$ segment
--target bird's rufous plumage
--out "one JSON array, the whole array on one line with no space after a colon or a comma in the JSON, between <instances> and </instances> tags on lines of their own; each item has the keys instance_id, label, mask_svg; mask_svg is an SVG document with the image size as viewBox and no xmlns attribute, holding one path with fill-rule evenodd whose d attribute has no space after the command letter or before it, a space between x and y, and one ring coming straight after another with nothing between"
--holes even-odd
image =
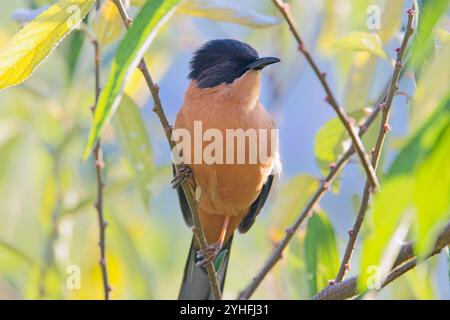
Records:
<instances>
[{"instance_id":1,"label":"bird's rufous plumage","mask_svg":"<svg viewBox=\"0 0 450 320\"><path fill-rule=\"evenodd\" d=\"M191 169L194 179L190 179L188 183L194 183L200 218L213 258L225 252L222 265L217 273L222 290L224 283L233 235L237 228L241 232L248 231L267 199L274 177L279 168L278 148L276 135L272 135L275 126L270 116L259 101L261 82L261 70L265 67L281 60L271 57L260 58L256 50L247 44L236 40L225 39L209 41L196 51L191 62L190 82L174 126L174 132L188 132L190 137L190 154L185 153L185 141L181 150L184 163ZM207 274L202 265L207 258L204 251L200 253L193 238L186 264L179 299L211 299L212 295ZM175 183L183 215L188 225L192 227L192 216L182 188ZM230 130L235 134L239 131L244 134L245 139L232 138L230 149L228 134ZM207 150L214 154L214 161L208 161L203 157ZM201 124L200 140L195 126ZM216 132L208 138L203 135L210 131ZM256 144L250 132L257 133ZM243 143L244 149L239 145L238 140ZM181 176L177 175L174 181L178 181Z\"/></svg>"},{"instance_id":2,"label":"bird's rufous plumage","mask_svg":"<svg viewBox=\"0 0 450 320\"><path fill-rule=\"evenodd\" d=\"M193 172L200 196L198 210L208 243L212 244L217 242L226 216L229 216L229 221L225 236L225 241L232 235L247 213L251 205L257 198L264 184L271 173L276 163L278 150L271 150L271 130L276 128L270 116L259 101L261 76L260 71L252 70L230 84L224 84L211 88L199 88L193 79L186 92L182 106L177 116L174 129L181 128L186 129L194 136L194 121L201 121L203 132L209 129L218 129L226 137L226 129L256 129L256 133L260 129L267 129L267 160L263 163L258 162L253 164L248 164L249 142L245 144L246 156L246 164L210 164L202 163L189 165ZM223 141L224 159L226 159L225 139ZM203 149L211 142L203 142ZM191 150L195 150L193 138Z\"/></svg>"}]
</instances>

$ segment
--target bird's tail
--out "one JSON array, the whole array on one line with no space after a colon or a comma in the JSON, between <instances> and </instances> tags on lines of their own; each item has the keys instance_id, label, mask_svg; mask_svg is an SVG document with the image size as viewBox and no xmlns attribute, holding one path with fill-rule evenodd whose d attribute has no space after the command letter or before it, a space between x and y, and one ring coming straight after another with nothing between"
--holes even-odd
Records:
<instances>
[{"instance_id":1,"label":"bird's tail","mask_svg":"<svg viewBox=\"0 0 450 320\"><path fill-rule=\"evenodd\" d=\"M197 261L196 254L198 250L195 245L195 241L193 237L187 261L185 266L184 275L179 295L179 300L213 300L213 296L208 277L207 272L205 267L200 267L196 265ZM226 251L226 253L217 275L220 282L221 292L223 290L227 269L233 237L230 237L228 241L225 243L218 256L222 253Z\"/></svg>"}]
</instances>

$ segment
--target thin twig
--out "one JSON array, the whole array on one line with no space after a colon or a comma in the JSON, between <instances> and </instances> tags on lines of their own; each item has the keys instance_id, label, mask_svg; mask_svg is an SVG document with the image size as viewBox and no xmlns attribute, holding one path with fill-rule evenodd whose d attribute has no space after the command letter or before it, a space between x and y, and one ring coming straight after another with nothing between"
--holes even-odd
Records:
<instances>
[{"instance_id":1,"label":"thin twig","mask_svg":"<svg viewBox=\"0 0 450 320\"><path fill-rule=\"evenodd\" d=\"M352 277L338 283L328 286L323 290L315 295L312 299L315 300L342 300L350 298L358 294L357 283L357 277ZM391 271L382 284L380 289L384 287L402 275L416 266L418 261L414 256L412 243L406 243L401 248ZM446 226L438 237L433 249L433 250L425 259L429 258L441 252L441 250L450 244L450 222Z\"/></svg>"},{"instance_id":2,"label":"thin twig","mask_svg":"<svg viewBox=\"0 0 450 320\"><path fill-rule=\"evenodd\" d=\"M350 118L342 107L340 107L326 79L326 74L321 71L310 53L306 47L305 43L302 38L294 20L291 14L289 5L282 0L272 0L274 4L278 9L285 19L290 28L290 29L298 44L298 50L302 53L320 81L326 93L326 100L334 110L350 136L357 153L361 161L361 163L371 183L375 189L379 189L379 185L375 170L371 164L362 142L358 134L355 129L354 120Z\"/></svg>"},{"instance_id":3,"label":"thin twig","mask_svg":"<svg viewBox=\"0 0 450 320\"><path fill-rule=\"evenodd\" d=\"M389 120L390 116L390 112L394 97L398 89L398 84L406 50L409 40L413 33L414 7L408 11L408 17L407 28L400 48L397 49L397 57L391 82L386 100L379 105L382 112L382 118L375 147L372 153L372 166L377 169L382 149L386 135L390 130ZM372 187L369 179L367 179L365 185L363 196L357 217L352 229L349 232L349 240L336 277L335 282L339 282L343 280L344 276L350 265L349 263L355 246L356 241L367 211L371 194Z\"/></svg>"},{"instance_id":4,"label":"thin twig","mask_svg":"<svg viewBox=\"0 0 450 320\"><path fill-rule=\"evenodd\" d=\"M331 166L330 172L316 191L293 225L286 229L286 235L273 250L269 258L261 270L246 289L241 292L238 299L249 299L268 273L282 257L282 253L289 243L294 234L303 222L311 213L313 209L319 202L323 195L331 185L334 178L346 164L351 156L355 153L354 144L347 151L336 163ZM381 110L377 107L368 118L363 125L360 126L359 137L363 136L368 129L372 124ZM377 106L388 99L387 96L390 89L390 82L388 86L383 92L376 104ZM294 31L296 38L298 34L290 16L286 19L292 23L288 23ZM400 77L401 75L403 70L400 70ZM277 7L279 4L277 1Z\"/></svg>"},{"instance_id":5,"label":"thin twig","mask_svg":"<svg viewBox=\"0 0 450 320\"><path fill-rule=\"evenodd\" d=\"M99 232L99 240L98 244L100 249L100 259L99 263L101 268L103 286L104 298L106 300L110 300L112 288L109 281L106 254L106 233L107 221L105 220L104 209L104 195L103 193L105 184L103 180L103 170L105 165L104 163L102 150L100 141L99 139L93 151L95 164L97 187L97 198L95 203L95 207L97 211ZM93 35L86 33L94 48L95 76L95 105L91 110L93 115L94 115L101 91L100 79L101 61L101 49L98 40Z\"/></svg>"},{"instance_id":6,"label":"thin twig","mask_svg":"<svg viewBox=\"0 0 450 320\"><path fill-rule=\"evenodd\" d=\"M353 144L335 164L330 165L330 171L305 207L300 214L300 215L291 227L287 228L285 236L277 245L273 250L269 258L259 273L255 276L250 284L239 295L238 299L249 299L268 273L282 257L282 253L289 243L295 233L303 222L311 213L313 209L320 201L324 193L328 190L336 176L349 161L351 156L356 152ZM362 137L373 123L381 110L377 107L360 127L359 136ZM387 95L390 87L390 82L382 92L375 105L378 105L387 99Z\"/></svg>"},{"instance_id":7,"label":"thin twig","mask_svg":"<svg viewBox=\"0 0 450 320\"><path fill-rule=\"evenodd\" d=\"M169 123L165 114L159 95L159 86L154 82L148 69L144 58L142 58L138 66L138 68L143 75L154 101L154 106L153 111L157 114L165 133L169 145L171 150L176 146L174 141L172 139L172 128ZM195 199L195 193L189 181L182 183L182 187L192 214L194 225L193 231L200 250L204 250L208 245L203 229L197 209L197 203ZM214 299L219 300L221 299L221 294L220 285L214 267L212 260L206 266L208 276ZM111 0L116 6L126 27L128 28L132 25L132 20L129 16L123 3L121 0ZM180 168L180 165L176 165L177 173Z\"/></svg>"}]
</instances>

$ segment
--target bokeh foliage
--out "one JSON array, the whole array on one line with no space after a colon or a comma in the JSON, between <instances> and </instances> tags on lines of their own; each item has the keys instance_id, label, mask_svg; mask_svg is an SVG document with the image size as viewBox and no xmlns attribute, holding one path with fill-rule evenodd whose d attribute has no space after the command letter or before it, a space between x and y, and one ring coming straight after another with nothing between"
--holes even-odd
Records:
<instances>
[{"instance_id":1,"label":"bokeh foliage","mask_svg":"<svg viewBox=\"0 0 450 320\"><path fill-rule=\"evenodd\" d=\"M34 71L31 77L20 85L0 92L0 298L93 299L102 297L96 214L94 208L96 184L92 159L81 160L91 124L90 108L94 102L93 50L83 31L75 30L53 51L57 38L33 46L43 56L52 53L41 65L39 58L16 61L4 59L10 51L0 50L0 88L16 84ZM301 156L310 158L315 168L307 170L301 165L289 163L265 211L248 235L235 240L224 297L234 298L258 270L270 252L273 242L277 242L319 185L321 177L349 145L349 139L333 114L327 113L321 92L311 84L316 81L298 53L287 29L277 15L270 1L242 1L242 8L231 1L205 0L161 1L157 2L175 8L175 13L158 33L146 54L153 77L162 83L162 99L172 115L179 106L166 103L174 95L180 104L186 84L187 62L192 50L206 39L228 37L245 40L266 53L281 56L284 65L267 75L263 88L263 102L280 122L282 145L296 146L309 137L311 142ZM399 89L409 97L397 96L394 111L395 124L403 129L394 132L385 147L379 173L383 187L370 210L351 272L362 275L361 287L370 275L364 272L370 266L388 264L393 258L383 255L398 226L408 226L408 239L417 240L416 252L423 255L429 248L443 224L449 220L450 105L449 98L450 78L448 0L421 1L416 35L408 53L409 70L402 77ZM132 298L151 299L176 297L191 236L178 211L175 194L170 190L169 150L164 142L163 133L151 112L151 98L139 74L128 67L134 63L115 65L112 69L125 76L118 83L110 98L125 94L114 117L106 113L102 137L106 164L107 253L114 298ZM353 118L363 122L392 75L392 60L404 30L404 11L412 5L410 0L361 0L311 1L293 0L291 9L314 54L324 64L339 99ZM354 198L354 184L361 193L362 170L348 169L357 178L350 180L347 173L333 185L334 195L329 195L295 237L281 262L271 273L256 294L256 298L308 298L327 285L338 271L340 251L347 241L346 231L353 223L353 214L346 215ZM106 83L117 55L127 51L131 62L140 48L131 46L145 41L142 32L126 33L111 1L103 1L101 9L84 20L86 31L97 36L103 52L102 81ZM449 298L450 289L435 284L448 282L447 274L435 260L426 262L383 292L383 298ZM20 27L10 16L19 8L36 9L55 2L43 0L0 1L0 48L4 48ZM313 105L301 105L308 116L321 118L321 126L309 126L305 118L296 119L297 126L305 127L303 134L283 134L283 127L299 104L292 90L313 101ZM78 265L82 273L81 289L72 291L66 286L68 267ZM381 9L380 28L368 29L369 7ZM376 121L363 139L368 149L373 146L378 124ZM143 6L151 11L146 1L130 1L130 12L136 17ZM58 31L49 23L39 31L61 36L70 31L62 25ZM91 7L94 1L64 0L55 3L66 6L73 1ZM283 148L281 156L298 158L293 148ZM23 68L15 75L4 68L16 63ZM61 10L52 18L61 19Z\"/></svg>"}]
</instances>

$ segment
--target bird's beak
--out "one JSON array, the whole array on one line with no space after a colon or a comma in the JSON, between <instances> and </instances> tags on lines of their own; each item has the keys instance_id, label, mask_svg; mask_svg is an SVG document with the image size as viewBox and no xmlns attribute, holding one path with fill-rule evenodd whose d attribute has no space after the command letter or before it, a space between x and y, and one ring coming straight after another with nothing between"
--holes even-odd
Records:
<instances>
[{"instance_id":1,"label":"bird's beak","mask_svg":"<svg viewBox=\"0 0 450 320\"><path fill-rule=\"evenodd\" d=\"M252 70L261 70L267 66L272 64L280 62L281 60L277 58L273 57L262 57L264 58L260 58L248 65L247 67Z\"/></svg>"}]
</instances>

